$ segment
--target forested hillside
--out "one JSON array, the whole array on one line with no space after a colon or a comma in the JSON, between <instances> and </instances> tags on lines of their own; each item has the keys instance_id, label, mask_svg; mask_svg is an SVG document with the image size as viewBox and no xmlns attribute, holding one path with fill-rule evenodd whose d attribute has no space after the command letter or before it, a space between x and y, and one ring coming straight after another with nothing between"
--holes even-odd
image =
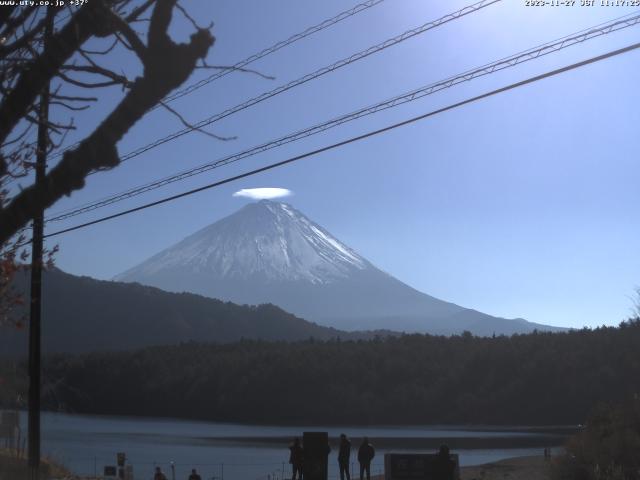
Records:
<instances>
[{"instance_id":1,"label":"forested hillside","mask_svg":"<svg viewBox=\"0 0 640 480\"><path fill-rule=\"evenodd\" d=\"M238 341L242 338L296 341L312 336L323 339L352 335L357 338L372 337L373 333L347 333L303 320L273 305L248 306L235 304L188 293L171 293L155 288L132 283L128 284L76 276L55 269L45 272L43 284L43 297L42 344L46 353L81 353L102 350L128 350L156 345L169 345L192 340L222 343ZM26 355L28 340L27 329L19 330L4 328L0 331L0 355ZM16 289L28 299L28 276L24 274L17 278Z\"/></svg>"},{"instance_id":2,"label":"forested hillside","mask_svg":"<svg viewBox=\"0 0 640 480\"><path fill-rule=\"evenodd\" d=\"M192 343L169 347L153 347L134 352L108 353L48 358L44 373L47 408L92 413L183 417L223 421L281 423L338 423L413 424L430 423L515 424L583 424L589 411L600 401L618 401L640 391L640 319L614 327L558 333L536 333L509 337L479 338L468 334L451 337L412 335L368 341L306 341L297 343L246 341L225 345L212 345Z\"/></svg>"}]
</instances>

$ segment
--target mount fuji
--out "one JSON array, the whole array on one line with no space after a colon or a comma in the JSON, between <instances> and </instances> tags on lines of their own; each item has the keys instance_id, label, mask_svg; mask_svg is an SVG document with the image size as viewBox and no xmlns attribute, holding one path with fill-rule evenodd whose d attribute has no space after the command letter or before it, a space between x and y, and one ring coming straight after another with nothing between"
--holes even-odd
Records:
<instances>
[{"instance_id":1,"label":"mount fuji","mask_svg":"<svg viewBox=\"0 0 640 480\"><path fill-rule=\"evenodd\" d=\"M536 330L563 330L558 328L515 319L499 318L443 301L416 290L381 270L287 203L262 200L247 205L235 213L208 226L114 278L122 282L136 282L174 292L189 292L242 304L274 304L304 319L344 330L368 330L381 329L449 335L468 331L477 335L525 333Z\"/></svg>"}]
</instances>

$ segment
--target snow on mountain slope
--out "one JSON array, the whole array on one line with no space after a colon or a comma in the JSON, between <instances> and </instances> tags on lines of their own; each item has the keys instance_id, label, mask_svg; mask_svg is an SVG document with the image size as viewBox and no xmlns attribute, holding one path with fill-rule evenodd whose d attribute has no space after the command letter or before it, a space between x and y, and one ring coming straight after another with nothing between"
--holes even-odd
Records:
<instances>
[{"instance_id":1,"label":"snow on mountain slope","mask_svg":"<svg viewBox=\"0 0 640 480\"><path fill-rule=\"evenodd\" d=\"M346 330L379 329L427 332L442 334L463 332L464 328L479 332L511 333L546 329L543 325L494 317L443 301L418 291L382 271L288 204L263 200L247 205L235 213L208 226L116 277L118 281L137 282L176 292L190 292L243 304L272 303L300 317L325 325Z\"/></svg>"},{"instance_id":2,"label":"snow on mountain slope","mask_svg":"<svg viewBox=\"0 0 640 480\"><path fill-rule=\"evenodd\" d=\"M313 284L327 283L339 278L345 278L354 270L362 270L369 266L367 261L289 205L268 201L260 201L246 206L239 212L201 230L132 269L116 277L117 281L131 278L150 276L172 268L190 269L195 273L211 272L220 277L239 279L248 279L254 276L260 276L269 280L307 281Z\"/></svg>"}]
</instances>

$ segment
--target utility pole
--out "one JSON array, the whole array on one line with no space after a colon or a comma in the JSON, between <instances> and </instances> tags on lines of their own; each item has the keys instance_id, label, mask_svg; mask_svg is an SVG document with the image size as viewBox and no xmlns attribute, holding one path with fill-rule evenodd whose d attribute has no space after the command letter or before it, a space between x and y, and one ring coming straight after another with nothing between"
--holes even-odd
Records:
<instances>
[{"instance_id":1,"label":"utility pole","mask_svg":"<svg viewBox=\"0 0 640 480\"><path fill-rule=\"evenodd\" d=\"M31 257L30 317L29 328L29 369L28 456L29 476L30 480L39 480L40 476L41 439L40 430L41 388L41 304L43 249L44 212L42 208L33 218L32 250ZM38 116L38 131L35 174L35 182L36 188L42 186L45 177L48 143L48 125L50 94L50 86L48 81L41 93ZM53 28L53 10L47 7L43 47L44 56L48 50Z\"/></svg>"}]
</instances>

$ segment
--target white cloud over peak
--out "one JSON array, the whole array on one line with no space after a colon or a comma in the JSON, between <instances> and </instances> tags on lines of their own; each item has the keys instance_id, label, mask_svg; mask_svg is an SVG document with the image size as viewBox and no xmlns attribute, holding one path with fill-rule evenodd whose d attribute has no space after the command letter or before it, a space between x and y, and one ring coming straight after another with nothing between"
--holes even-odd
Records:
<instances>
[{"instance_id":1,"label":"white cloud over peak","mask_svg":"<svg viewBox=\"0 0 640 480\"><path fill-rule=\"evenodd\" d=\"M256 188L242 189L238 191L233 194L234 197L244 197L253 199L257 200L266 199L272 199L286 197L290 196L294 193L288 189L282 188L275 188L265 187L263 188Z\"/></svg>"}]
</instances>

